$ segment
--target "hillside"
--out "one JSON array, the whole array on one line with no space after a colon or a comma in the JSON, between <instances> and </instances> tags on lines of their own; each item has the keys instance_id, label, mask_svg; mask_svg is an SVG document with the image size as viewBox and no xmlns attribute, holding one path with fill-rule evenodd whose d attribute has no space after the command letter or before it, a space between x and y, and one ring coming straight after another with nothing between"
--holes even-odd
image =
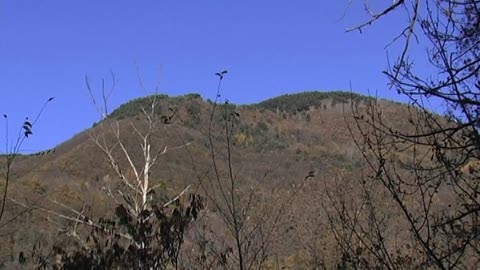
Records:
<instances>
[{"instance_id":1,"label":"hillside","mask_svg":"<svg viewBox=\"0 0 480 270\"><path fill-rule=\"evenodd\" d=\"M225 115L232 116L233 128L229 138L232 143L232 161L238 180L238 188L244 190L255 187L259 201L273 201L272 189L288 193L292 186L300 185L310 172L315 172L314 181L300 198L292 203L290 211L301 209L306 224L319 221L318 213L324 203L318 201L324 194L319 185L329 185L352 178L362 172L362 158L352 138L359 135L354 129L355 123L352 113L352 107L363 113L372 98L346 92L306 92L282 96L251 105L219 105L213 117L212 133L214 146L221 160L226 160ZM116 176L105 155L94 142L93 138L113 143L115 134L110 127L118 121L119 135L136 164L141 161L140 141L132 125L141 130L147 128L141 111L149 108L153 99L158 101L156 114L162 123L151 140L156 152L168 147L151 172L151 178L162 184L161 191L154 194L156 200L164 201L190 184L201 190L199 183L213 174L208 134L211 115L214 105L211 101L204 101L198 94L176 97L162 95L132 100L116 109L103 121L56 147L55 151L40 155L23 156L15 163L10 196L20 202L34 202L38 197L42 207L58 208L57 200L78 210L85 204L90 205L91 217L99 217L112 211L113 200L104 194ZM50 242L57 226L46 219L44 215L32 211L17 220L16 225L1 229L2 234L10 235L8 248L2 247L0 254L0 265L22 250L30 248L32 243L46 237ZM387 101L379 101L385 117L399 129L408 128L408 108L404 105ZM298 233L298 237L285 240L288 245L274 247L284 258L292 260L300 255L295 253L308 237L308 230L285 223L281 226L294 226ZM7 206L9 217L15 216L23 208L10 200ZM122 164L128 164L117 146L114 154ZM221 174L227 168L220 164Z\"/></svg>"},{"instance_id":2,"label":"hillside","mask_svg":"<svg viewBox=\"0 0 480 270\"><path fill-rule=\"evenodd\" d=\"M226 107L220 103L214 122L219 122L224 109L235 111L239 114L235 124L234 143L242 155L286 155L302 153L302 159L306 159L304 155L319 156L332 159L328 164L351 165L349 158L345 158L346 153L356 151L346 124L352 125L350 101L361 111L372 99L368 97L346 92L305 92L303 93L281 96L251 105L238 105L230 104ZM194 150L206 154L208 126L213 105L210 100L204 101L197 93L183 96L171 97L159 95L154 98L159 102L156 111L160 118L174 115L171 122L164 126L165 132L156 144L161 145L180 145L184 141L195 140ZM25 157L15 165L19 168L29 168L28 170L18 169L18 174L28 173L32 179L38 178L38 173L61 170L64 174L67 170L82 178L92 177L84 173L97 172L95 167L99 167L98 174L102 174L107 166L102 155L94 153L99 151L87 134L100 132L97 122L92 129L84 131L56 147L54 152L39 156L33 155ZM148 108L148 104L152 101L152 97L133 100L122 105L111 113L105 121L119 120L121 124L127 125L129 121L139 124L143 108ZM387 101L379 101L384 104L387 117L397 124L400 130L405 123L406 106ZM136 140L134 134L123 131L127 144L132 144ZM175 155L166 159L184 159ZM83 161L82 156L95 156ZM66 174L65 182L72 175ZM221 130L216 128L216 132L221 134ZM90 166L94 164L103 166ZM51 177L47 172L47 178Z\"/></svg>"}]
</instances>

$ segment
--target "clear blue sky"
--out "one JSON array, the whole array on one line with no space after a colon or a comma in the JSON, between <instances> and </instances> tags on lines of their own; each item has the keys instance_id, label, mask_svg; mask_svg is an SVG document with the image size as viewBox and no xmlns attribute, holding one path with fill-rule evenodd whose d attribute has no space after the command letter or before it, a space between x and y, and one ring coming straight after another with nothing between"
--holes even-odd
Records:
<instances>
[{"instance_id":1,"label":"clear blue sky","mask_svg":"<svg viewBox=\"0 0 480 270\"><path fill-rule=\"evenodd\" d=\"M207 99L215 96L216 77L212 74L223 69L228 69L229 73L224 85L223 96L235 103L252 103L282 94L310 90L349 90L350 81L354 90L361 93L376 93L382 97L399 100L393 90L387 90L387 80L381 73L387 66L385 46L398 32L405 23L404 18L395 15L367 29L362 33L345 33L345 28L366 19L365 11L360 6L351 6L345 17L341 19L348 1L320 1L316 0L294 1L273 0L257 1L246 0L238 1L213 0L193 1L151 0L136 1L116 0L89 0L77 1L55 0L17 0L0 2L0 112L9 114L11 129L18 127L25 116L33 117L46 99L54 95L55 99L48 107L23 148L27 152L42 150L53 147L92 125L99 117L89 99L84 82L85 75L91 76L93 86L98 86L102 77L108 77L111 68L119 80L110 104L111 109L131 99L145 94L137 82L136 62L139 66L146 85L152 87L159 81L160 92L173 95L197 92ZM0 135L0 145L4 145L4 136ZM0 133L4 133L3 118Z\"/></svg>"}]
</instances>

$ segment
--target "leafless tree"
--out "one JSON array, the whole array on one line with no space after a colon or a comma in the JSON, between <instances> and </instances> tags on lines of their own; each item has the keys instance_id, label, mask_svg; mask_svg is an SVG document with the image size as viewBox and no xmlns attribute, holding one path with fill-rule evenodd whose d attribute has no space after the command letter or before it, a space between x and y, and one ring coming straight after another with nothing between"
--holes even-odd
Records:
<instances>
[{"instance_id":1,"label":"leafless tree","mask_svg":"<svg viewBox=\"0 0 480 270\"><path fill-rule=\"evenodd\" d=\"M20 153L22 145L29 136L33 135L33 128L39 119L47 105L55 98L51 97L45 102L33 121L27 117L23 122L20 128L19 128L17 136L13 139L15 140L10 142L9 131L8 114L3 114L5 122L5 153L2 159L4 159L5 163L3 175L4 182L3 191L1 196L0 219L0 229L13 221L9 220L3 223L1 223L3 217L5 212L8 190L11 174L12 165L14 161Z\"/></svg>"},{"instance_id":2,"label":"leafless tree","mask_svg":"<svg viewBox=\"0 0 480 270\"><path fill-rule=\"evenodd\" d=\"M49 204L44 206L33 206L24 201L12 200L17 204L44 214L49 221L55 224L62 234L77 243L75 248L57 245L47 254L41 251L34 254L38 267L58 267L69 269L78 268L101 269L119 267L141 269L164 269L171 266L177 267L185 231L203 208L203 199L195 194L188 194L191 186L187 186L174 197L162 202L155 201L153 194L165 184L151 177L152 171L158 164L159 157L173 150L185 147L192 142L172 147L156 145L153 139L165 128L169 128L158 109L158 93L146 97L148 106L143 107L138 121L131 119L121 120L110 118L106 105L116 83L116 80L112 72L112 84L107 92L105 80L102 80L101 89L102 105L96 101L91 82L86 77L86 83L89 94L101 117L101 121L87 135L105 156L114 175L105 177L103 189L107 197L111 198L115 206L115 215L96 218L91 215L91 207L96 207L84 201L79 207L73 206L54 198L49 198ZM127 142L126 135L134 134L136 140Z\"/></svg>"},{"instance_id":3,"label":"leafless tree","mask_svg":"<svg viewBox=\"0 0 480 270\"><path fill-rule=\"evenodd\" d=\"M283 236L281 230L288 226L290 206L307 178L297 181L298 188L284 189L274 187L266 192L260 184L266 180L257 175L250 183L242 169L242 165L233 145L235 130L241 116L236 110L236 106L229 104L228 99L221 103L221 86L227 71L216 73L219 79L216 98L212 105L207 136L209 142L211 166L210 170L199 178L199 184L207 199L210 211L205 211L203 218L195 229L195 235L197 246L200 252L195 262L200 269L210 269L214 268L227 269L262 269L274 252L273 244Z\"/></svg>"},{"instance_id":4,"label":"leafless tree","mask_svg":"<svg viewBox=\"0 0 480 270\"><path fill-rule=\"evenodd\" d=\"M382 105L373 101L365 112L356 112L356 127L351 127L361 133L354 137L366 163L365 181L381 186L401 219L395 224L406 231L405 237L414 239L409 246L419 252L420 260L413 262L416 267L435 267L441 269L468 268L479 264L480 247L478 226L479 200L479 152L480 144L478 131L480 86L479 81L479 28L480 18L478 6L479 2L474 0L408 1L399 0L377 13L371 11L367 1L363 2L372 19L349 30L361 30L395 10L403 10L408 16L408 25L399 37L405 37L404 49L395 62L384 72L390 80L391 87L409 98L411 103L403 127L399 128L398 123L389 123L384 116ZM428 47L427 55L434 74L428 75L417 73L415 63L408 57L412 39ZM396 261L381 258L381 266L389 268L400 268ZM432 113L429 103L439 103L444 110ZM381 237L379 244L387 244L386 237ZM350 230L359 232L358 228L351 224ZM371 221L378 221L379 217L373 216Z\"/></svg>"}]
</instances>

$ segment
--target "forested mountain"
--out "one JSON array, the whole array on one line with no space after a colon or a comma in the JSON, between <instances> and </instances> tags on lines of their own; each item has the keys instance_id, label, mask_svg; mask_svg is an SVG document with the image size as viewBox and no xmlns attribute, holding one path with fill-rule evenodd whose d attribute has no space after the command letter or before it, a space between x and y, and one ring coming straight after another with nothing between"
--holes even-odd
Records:
<instances>
[{"instance_id":1,"label":"forested mountain","mask_svg":"<svg viewBox=\"0 0 480 270\"><path fill-rule=\"evenodd\" d=\"M0 250L0 264L8 269L20 264L54 266L76 258L75 250L88 250L97 246L97 240L92 240L92 230L108 230L122 223L119 211L131 206L132 216L141 200L144 177L148 176L150 189L144 190L149 211L159 205L188 205L192 208L180 208L187 221L181 229L182 240L178 241L174 262L164 258L166 269L175 266L182 269L230 268L237 264L268 269L310 269L321 266L330 269L344 265L355 265L359 257L373 264L376 252L366 249L369 245L363 237L373 234L382 237L383 249L392 253L392 258L413 265L418 247L407 234L408 226L398 216L401 210L392 204L391 199L377 184L364 181L374 173L366 164L362 147L368 123L361 120L379 111L390 128L402 131L412 130L411 120L416 117L416 109L406 105L347 92L306 92L273 98L253 105L242 105L204 100L197 94L174 97L159 95L132 100L116 109L103 120L51 150L18 157L12 167L11 180L5 215L0 232L2 243ZM408 166L411 151L427 151L421 148L415 149L397 149L384 158L395 159L399 166ZM350 235L350 240L366 248L354 250L358 257L352 259L339 243L343 234ZM435 207L454 204L446 193L438 195ZM364 231L364 235L357 235L350 229L352 218ZM148 170L145 166L147 148L155 162ZM192 193L202 202L193 216ZM107 254L97 249L89 258L97 258ZM107 216L116 222L96 227L91 224L103 224ZM374 201L383 207L375 209L367 206ZM106 240L104 250L116 250ZM135 191L127 194L130 184Z\"/></svg>"}]
</instances>

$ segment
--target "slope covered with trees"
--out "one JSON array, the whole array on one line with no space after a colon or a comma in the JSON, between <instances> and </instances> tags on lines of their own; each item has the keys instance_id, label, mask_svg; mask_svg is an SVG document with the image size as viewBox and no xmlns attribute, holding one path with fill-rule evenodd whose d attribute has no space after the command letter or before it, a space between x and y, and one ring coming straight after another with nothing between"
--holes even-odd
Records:
<instances>
[{"instance_id":1,"label":"slope covered with trees","mask_svg":"<svg viewBox=\"0 0 480 270\"><path fill-rule=\"evenodd\" d=\"M1 230L8 236L8 248L2 248L4 265L15 265L21 252L25 263L55 267L55 255L67 266L82 265L104 267L122 266L112 258L138 245L127 239L136 235L152 241L169 237L160 231L145 233L144 229L166 226L187 226L168 229L178 232L175 247L163 246L167 256L146 263L157 263L166 267L174 265L204 267L239 264L239 254L243 255L241 264L245 269L257 265L274 265L277 257L279 265L296 264L303 255L306 262L314 259L307 254L297 254L306 243L308 228L316 222L323 203L310 205L307 211L297 212L305 206L304 199L316 200L325 195L315 188L320 184L341 182L338 175L349 179L355 171L361 172L361 158L346 126L355 124L351 104L357 104L355 108L365 110L371 98L361 97L362 103L352 102L346 98L351 96L357 101L361 96L348 93L310 93L313 98L307 93L281 98L280 104L303 104L308 110L291 112L289 105L282 109L271 109L263 103L250 105L219 104L204 100L193 94L181 97L151 96L124 104L99 123L49 152L20 157L14 168L14 178L7 203L8 212L6 220L20 215ZM399 125L408 108L404 105L381 101L390 118ZM148 174L151 188L136 191L128 186L143 183ZM156 155L156 164L144 175L148 156L146 146L150 145L150 163ZM177 205L157 208L181 194ZM149 223L139 220L145 214L157 216ZM136 249L131 251L133 256L154 251ZM192 221L192 205L196 210L195 219L200 217L199 221ZM328 252L333 252L336 246L332 241ZM243 216L231 215L233 208ZM304 219L303 213L309 213L308 223ZM235 239L242 241L235 249ZM86 253L78 253L82 250L92 250ZM131 231L137 228L145 228L140 231Z\"/></svg>"},{"instance_id":2,"label":"slope covered with trees","mask_svg":"<svg viewBox=\"0 0 480 270\"><path fill-rule=\"evenodd\" d=\"M362 2L370 17L347 31L363 30L395 12L404 12L407 24L393 42L404 42L398 58L384 71L395 91L409 98L411 104L405 105L339 92L330 93L310 92L278 97L250 106L239 106L220 101L221 82L226 77L227 71L218 72L219 84L216 100L204 102L198 95L175 98L156 95L132 101L107 116L106 108L99 110L104 119L93 127L45 155L22 157L15 155L15 165L4 168L5 181L2 208L6 210L0 217L0 235L3 239L0 255L2 266L71 269L82 267L98 269L107 267L153 269L477 269L480 262L479 229L479 124L478 37L479 14L478 1L441 1L398 0L375 12L366 0ZM417 73L415 64L408 56L414 40L426 47L432 74ZM424 105L433 100L442 103L443 115L431 113ZM25 138L31 135L32 124L28 120L23 125Z\"/></svg>"}]
</instances>

